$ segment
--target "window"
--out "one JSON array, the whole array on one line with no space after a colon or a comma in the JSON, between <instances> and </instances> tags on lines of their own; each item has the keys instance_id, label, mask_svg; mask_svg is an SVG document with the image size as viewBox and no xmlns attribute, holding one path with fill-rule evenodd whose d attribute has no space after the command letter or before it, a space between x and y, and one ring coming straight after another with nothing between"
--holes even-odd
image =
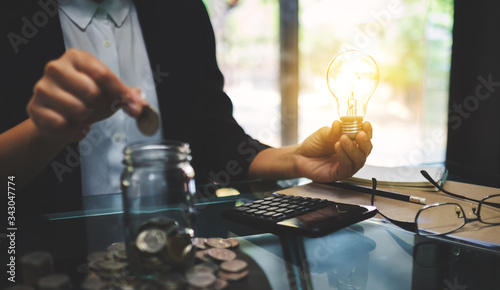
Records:
<instances>
[{"instance_id":1,"label":"window","mask_svg":"<svg viewBox=\"0 0 500 290\"><path fill-rule=\"evenodd\" d=\"M329 126L338 116L334 99L327 87L325 73L330 60L337 54L347 49L358 49L370 54L378 63L381 75L379 85L369 103L365 120L371 122L374 128L373 151L366 163L387 166L412 165L444 162L446 144L448 89L453 19L453 0L389 0L381 1L299 0L299 74L300 78L299 105L299 142L322 126ZM226 91L233 101L235 117L249 134L265 143L275 146L280 146L279 39L279 0L205 0L216 32L219 65L226 79Z\"/></svg>"}]
</instances>

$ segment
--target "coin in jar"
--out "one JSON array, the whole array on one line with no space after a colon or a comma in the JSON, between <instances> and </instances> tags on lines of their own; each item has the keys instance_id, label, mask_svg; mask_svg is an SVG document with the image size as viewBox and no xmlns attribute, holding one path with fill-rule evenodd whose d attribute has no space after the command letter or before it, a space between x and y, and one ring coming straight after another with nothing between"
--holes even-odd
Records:
<instances>
[{"instance_id":1,"label":"coin in jar","mask_svg":"<svg viewBox=\"0 0 500 290\"><path fill-rule=\"evenodd\" d=\"M227 249L219 248L212 248L205 251L205 254L211 258L218 261L228 261L233 260L236 258L236 254L232 251Z\"/></svg>"},{"instance_id":2,"label":"coin in jar","mask_svg":"<svg viewBox=\"0 0 500 290\"><path fill-rule=\"evenodd\" d=\"M157 253L166 246L167 236L165 232L161 230L157 229L150 229L142 232L137 236L136 242L136 246L140 251L149 253L153 254Z\"/></svg>"},{"instance_id":3,"label":"coin in jar","mask_svg":"<svg viewBox=\"0 0 500 290\"><path fill-rule=\"evenodd\" d=\"M142 113L137 117L136 122L137 126L142 134L146 135L147 136L151 136L155 134L158 130L159 126L159 116L156 110L152 106L148 104L143 106Z\"/></svg>"},{"instance_id":4,"label":"coin in jar","mask_svg":"<svg viewBox=\"0 0 500 290\"><path fill-rule=\"evenodd\" d=\"M221 270L232 273L240 272L246 269L248 265L247 262L246 262L242 260L237 259L233 260L224 262L220 265Z\"/></svg>"},{"instance_id":5,"label":"coin in jar","mask_svg":"<svg viewBox=\"0 0 500 290\"><path fill-rule=\"evenodd\" d=\"M221 238L208 238L207 240L206 238L205 244L212 248L222 248L226 249L231 247L231 243Z\"/></svg>"},{"instance_id":6,"label":"coin in jar","mask_svg":"<svg viewBox=\"0 0 500 290\"><path fill-rule=\"evenodd\" d=\"M204 272L198 272L200 273L195 273L187 277L187 281L189 285L193 287L202 289L207 288L215 284L215 283L217 279L212 273Z\"/></svg>"},{"instance_id":7,"label":"coin in jar","mask_svg":"<svg viewBox=\"0 0 500 290\"><path fill-rule=\"evenodd\" d=\"M248 276L249 272L248 270L244 270L244 271L236 273L231 273L223 271L219 271L218 276L220 279L228 281L237 281L242 279Z\"/></svg>"}]
</instances>

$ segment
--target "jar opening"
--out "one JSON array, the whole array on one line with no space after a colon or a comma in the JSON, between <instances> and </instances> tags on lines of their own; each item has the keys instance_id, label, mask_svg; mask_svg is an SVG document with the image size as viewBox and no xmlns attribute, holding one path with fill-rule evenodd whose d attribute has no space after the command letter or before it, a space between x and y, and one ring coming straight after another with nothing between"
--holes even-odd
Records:
<instances>
[{"instance_id":1,"label":"jar opening","mask_svg":"<svg viewBox=\"0 0 500 290\"><path fill-rule=\"evenodd\" d=\"M189 144L184 142L176 141L162 141L160 142L145 142L133 143L125 147L124 152L124 157L123 162L127 165L133 165L163 163L189 161L191 160Z\"/></svg>"}]
</instances>

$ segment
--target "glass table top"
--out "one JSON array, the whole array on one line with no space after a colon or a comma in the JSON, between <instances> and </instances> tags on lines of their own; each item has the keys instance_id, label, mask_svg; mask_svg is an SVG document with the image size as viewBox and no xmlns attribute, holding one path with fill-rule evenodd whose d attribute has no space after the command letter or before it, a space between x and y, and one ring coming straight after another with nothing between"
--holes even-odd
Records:
<instances>
[{"instance_id":1,"label":"glass table top","mask_svg":"<svg viewBox=\"0 0 500 290\"><path fill-rule=\"evenodd\" d=\"M444 238L425 238L397 228L377 218L372 218L320 238L311 238L274 235L224 219L220 214L223 209L264 197L275 190L297 185L297 181L289 183L250 186L246 184L236 185L240 195L224 197L199 198L197 204L198 213L194 225L195 237L231 237L239 240L239 250L255 262L262 272L270 289L500 289L500 252L464 244ZM76 290L84 277L76 271L90 253L106 250L109 245L124 239L121 203L121 195L111 195L86 198L85 203L101 205L97 209L32 217L19 226L16 239L16 259L20 260L23 255L35 251L47 251L54 257L55 272L64 273L71 277ZM253 280L251 272L249 277L237 286L230 283L228 289L252 289L261 282ZM19 279L23 275L19 269Z\"/></svg>"}]
</instances>

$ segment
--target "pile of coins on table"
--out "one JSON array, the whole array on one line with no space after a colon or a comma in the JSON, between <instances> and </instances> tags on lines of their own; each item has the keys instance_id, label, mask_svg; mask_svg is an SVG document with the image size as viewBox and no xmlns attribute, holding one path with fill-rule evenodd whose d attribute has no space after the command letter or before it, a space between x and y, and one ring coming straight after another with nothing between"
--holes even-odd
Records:
<instances>
[{"instance_id":1,"label":"pile of coins on table","mask_svg":"<svg viewBox=\"0 0 500 290\"><path fill-rule=\"evenodd\" d=\"M140 226L134 241L129 246L127 250L130 269L133 273L144 275L157 275L167 273L173 268L186 268L192 265L194 261L196 250L192 243L193 233L191 229L180 228L174 220L163 217L157 217L149 220Z\"/></svg>"},{"instance_id":2,"label":"pile of coins on table","mask_svg":"<svg viewBox=\"0 0 500 290\"><path fill-rule=\"evenodd\" d=\"M187 282L192 289L224 289L230 281L237 281L246 278L249 274L247 262L236 258L236 253L231 250L238 247L239 243L236 239L208 238L198 238L193 239L193 244L197 247L196 258L201 263L194 266L187 271L186 276Z\"/></svg>"},{"instance_id":3,"label":"pile of coins on table","mask_svg":"<svg viewBox=\"0 0 500 290\"><path fill-rule=\"evenodd\" d=\"M88 275L80 288L87 290L114 289L189 289L193 290L210 289L225 289L231 281L238 281L246 278L249 274L247 262L236 258L236 253L232 250L239 246L239 242L235 239L209 238L194 238L191 245L196 249L197 263L183 272L178 268L172 268L167 272L159 272L150 279L142 280L132 274L129 270L130 260L127 262L124 242L114 243L108 247L107 252L97 252L87 255L88 264L81 266L79 271Z\"/></svg>"}]
</instances>

